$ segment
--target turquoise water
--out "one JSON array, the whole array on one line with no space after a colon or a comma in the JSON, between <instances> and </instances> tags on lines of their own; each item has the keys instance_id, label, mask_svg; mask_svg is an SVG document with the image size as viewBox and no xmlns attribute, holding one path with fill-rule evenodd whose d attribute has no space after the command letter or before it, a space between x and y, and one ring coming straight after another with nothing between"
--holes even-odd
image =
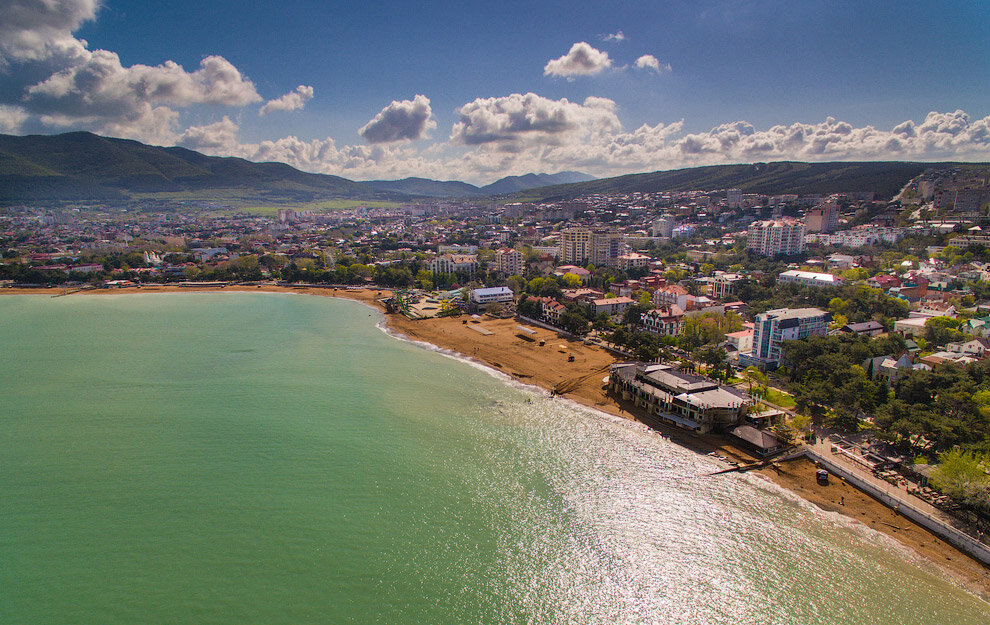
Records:
<instances>
[{"instance_id":1,"label":"turquoise water","mask_svg":"<svg viewBox=\"0 0 990 625\"><path fill-rule=\"evenodd\" d=\"M710 459L687 452L637 424L613 419L508 384L476 368L386 335L377 328L379 314L353 302L295 295L227 293L0 298L0 624L87 623L706 623L988 623L990 607L880 535L818 510L751 476L699 477L716 468Z\"/></svg>"}]
</instances>

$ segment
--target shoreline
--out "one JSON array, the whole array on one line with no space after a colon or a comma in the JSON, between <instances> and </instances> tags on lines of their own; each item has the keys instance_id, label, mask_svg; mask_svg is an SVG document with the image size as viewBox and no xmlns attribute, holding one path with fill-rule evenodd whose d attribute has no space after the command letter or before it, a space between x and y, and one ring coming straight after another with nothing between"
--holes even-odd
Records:
<instances>
[{"instance_id":1,"label":"shoreline","mask_svg":"<svg viewBox=\"0 0 990 625\"><path fill-rule=\"evenodd\" d=\"M355 300L382 312L386 331L406 340L425 343L456 356L472 360L517 382L553 393L554 387L565 390L558 395L592 410L643 423L666 438L697 453L718 453L743 462L753 458L721 436L695 434L640 418L631 406L605 393L602 379L608 376L608 365L618 360L604 349L573 339L566 339L549 330L526 326L535 332L531 335L517 330L518 320L485 318L477 323L466 316L412 321L398 314L388 314L377 300L392 289L342 289L268 285L231 285L223 287L180 287L172 285L147 285L137 288L87 290L78 293L93 295L193 292L251 292L292 293ZM815 480L816 465L803 458L751 472L826 512L841 514L891 538L984 600L990 600L990 569L863 492L836 479L823 488ZM0 294L64 295L60 288L1 288ZM483 334L471 328L483 326L490 334Z\"/></svg>"}]
</instances>

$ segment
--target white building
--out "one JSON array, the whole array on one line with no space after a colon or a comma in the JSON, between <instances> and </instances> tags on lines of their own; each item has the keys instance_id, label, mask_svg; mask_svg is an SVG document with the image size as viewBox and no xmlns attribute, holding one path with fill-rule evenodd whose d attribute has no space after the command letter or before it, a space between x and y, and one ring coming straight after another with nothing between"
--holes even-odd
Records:
<instances>
[{"instance_id":1,"label":"white building","mask_svg":"<svg viewBox=\"0 0 990 625\"><path fill-rule=\"evenodd\" d=\"M838 286L842 285L843 280L831 274L796 270L789 270L781 273L778 277L778 283L795 284L812 287L823 287Z\"/></svg>"},{"instance_id":2,"label":"white building","mask_svg":"<svg viewBox=\"0 0 990 625\"><path fill-rule=\"evenodd\" d=\"M716 271L714 276L710 282L708 295L715 299L721 300L727 298L733 291L734 285L745 278L740 274L728 273L720 271Z\"/></svg>"},{"instance_id":3,"label":"white building","mask_svg":"<svg viewBox=\"0 0 990 625\"><path fill-rule=\"evenodd\" d=\"M508 286L474 289L470 293L470 301L479 305L484 305L494 303L501 303L513 301L513 293Z\"/></svg>"},{"instance_id":4,"label":"white building","mask_svg":"<svg viewBox=\"0 0 990 625\"><path fill-rule=\"evenodd\" d=\"M776 220L760 221L752 223L748 231L747 247L765 256L787 255L798 254L804 251L805 226L802 222L791 219L780 219Z\"/></svg>"},{"instance_id":5,"label":"white building","mask_svg":"<svg viewBox=\"0 0 990 625\"><path fill-rule=\"evenodd\" d=\"M466 273L473 275L478 269L479 264L475 255L450 254L445 254L435 258L431 261L429 266L431 271L435 274L450 274L458 272Z\"/></svg>"}]
</instances>

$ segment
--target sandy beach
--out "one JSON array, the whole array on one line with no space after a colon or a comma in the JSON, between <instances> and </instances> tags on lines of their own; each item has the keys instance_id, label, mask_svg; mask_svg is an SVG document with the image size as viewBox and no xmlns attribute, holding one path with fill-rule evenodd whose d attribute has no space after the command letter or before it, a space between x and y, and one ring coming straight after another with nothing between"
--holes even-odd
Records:
<instances>
[{"instance_id":1,"label":"sandy beach","mask_svg":"<svg viewBox=\"0 0 990 625\"><path fill-rule=\"evenodd\" d=\"M625 418L642 420L668 438L700 453L716 452L744 461L753 459L720 436L701 436L638 418L630 407L606 394L603 381L616 358L604 349L561 337L554 331L528 326L530 332L521 331L517 320L484 318L477 323L468 316L412 321L401 315L385 315L390 329L413 340L422 341L453 351L488 365L522 382L557 392L561 396L595 409ZM862 492L838 480L825 487L816 484L814 465L809 460L801 459L760 470L758 474L824 510L844 515L893 538L936 565L943 571L986 599L990 599L990 569ZM146 285L139 288L86 291L93 294L109 294L214 291L257 291L297 293L353 299L383 309L378 299L390 295L389 290L357 289L297 288L268 285L187 288L170 285ZM61 294L62 289L22 289L4 288L0 294ZM488 334L471 329L482 326Z\"/></svg>"}]
</instances>

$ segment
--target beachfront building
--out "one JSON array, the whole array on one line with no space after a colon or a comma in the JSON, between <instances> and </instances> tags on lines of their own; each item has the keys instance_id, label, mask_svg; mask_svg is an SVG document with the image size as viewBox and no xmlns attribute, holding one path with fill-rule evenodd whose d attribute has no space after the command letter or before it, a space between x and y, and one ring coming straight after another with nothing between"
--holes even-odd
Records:
<instances>
[{"instance_id":1,"label":"beachfront building","mask_svg":"<svg viewBox=\"0 0 990 625\"><path fill-rule=\"evenodd\" d=\"M504 286L496 287L473 289L470 293L470 301L474 304L481 306L496 303L505 303L513 301L513 293L509 287Z\"/></svg>"},{"instance_id":2,"label":"beachfront building","mask_svg":"<svg viewBox=\"0 0 990 625\"><path fill-rule=\"evenodd\" d=\"M507 248L502 248L496 251L495 257L496 271L501 274L506 275L523 275L524 261L523 254L518 250Z\"/></svg>"},{"instance_id":3,"label":"beachfront building","mask_svg":"<svg viewBox=\"0 0 990 625\"><path fill-rule=\"evenodd\" d=\"M430 270L435 274L451 274L460 272L472 275L478 270L479 264L476 255L460 254L443 254L433 259L429 265Z\"/></svg>"},{"instance_id":4,"label":"beachfront building","mask_svg":"<svg viewBox=\"0 0 990 625\"><path fill-rule=\"evenodd\" d=\"M777 219L779 220L758 221L749 226L747 241L747 247L764 256L788 255L799 254L804 251L805 224L794 219Z\"/></svg>"},{"instance_id":5,"label":"beachfront building","mask_svg":"<svg viewBox=\"0 0 990 625\"><path fill-rule=\"evenodd\" d=\"M665 364L619 363L610 366L609 390L628 401L632 401L650 415L664 422L704 433L730 429L741 423L748 407L754 403L748 394L731 387L724 387L709 378L684 372Z\"/></svg>"},{"instance_id":6,"label":"beachfront building","mask_svg":"<svg viewBox=\"0 0 990 625\"><path fill-rule=\"evenodd\" d=\"M754 322L753 345L752 353L740 355L739 362L741 367L756 366L761 369L775 369L780 364L782 356L782 345L784 341L803 339L813 335L826 335L828 325L832 314L816 308L784 309L771 310L757 315Z\"/></svg>"},{"instance_id":7,"label":"beachfront building","mask_svg":"<svg viewBox=\"0 0 990 625\"><path fill-rule=\"evenodd\" d=\"M824 273L795 270L789 270L781 273L778 277L778 282L788 284L797 284L803 286L814 287L818 288L821 287L842 286L843 280L829 273Z\"/></svg>"}]
</instances>

